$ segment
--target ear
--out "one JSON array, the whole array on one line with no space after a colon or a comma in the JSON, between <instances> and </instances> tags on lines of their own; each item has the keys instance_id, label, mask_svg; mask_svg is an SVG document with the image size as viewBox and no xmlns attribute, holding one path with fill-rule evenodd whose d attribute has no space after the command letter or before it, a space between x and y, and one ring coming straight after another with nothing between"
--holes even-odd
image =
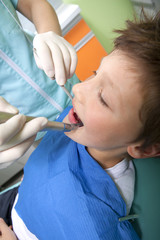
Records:
<instances>
[{"instance_id":1,"label":"ear","mask_svg":"<svg viewBox=\"0 0 160 240\"><path fill-rule=\"evenodd\" d=\"M134 158L146 158L160 156L160 144L155 144L151 146L150 146L143 150L142 148L141 150L141 143L137 144L128 146L127 150L128 154Z\"/></svg>"}]
</instances>

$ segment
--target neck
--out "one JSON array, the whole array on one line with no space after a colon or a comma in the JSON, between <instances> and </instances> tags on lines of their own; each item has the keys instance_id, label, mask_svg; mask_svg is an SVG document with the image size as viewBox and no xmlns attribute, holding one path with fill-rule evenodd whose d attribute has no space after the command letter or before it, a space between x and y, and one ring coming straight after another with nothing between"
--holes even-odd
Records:
<instances>
[{"instance_id":1,"label":"neck","mask_svg":"<svg viewBox=\"0 0 160 240\"><path fill-rule=\"evenodd\" d=\"M114 149L105 151L99 150L92 148L87 148L88 153L100 164L102 168L106 169L114 166L125 158L127 151L126 153L126 148L121 148L117 150Z\"/></svg>"}]
</instances>

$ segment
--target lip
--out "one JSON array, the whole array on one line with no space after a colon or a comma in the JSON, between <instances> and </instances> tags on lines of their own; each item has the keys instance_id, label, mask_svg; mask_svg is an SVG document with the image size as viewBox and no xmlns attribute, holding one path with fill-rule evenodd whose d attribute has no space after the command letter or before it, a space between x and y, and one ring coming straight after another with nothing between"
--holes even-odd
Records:
<instances>
[{"instance_id":1,"label":"lip","mask_svg":"<svg viewBox=\"0 0 160 240\"><path fill-rule=\"evenodd\" d=\"M68 118L71 124L73 124L82 123L83 126L83 124L81 120L79 117L79 115L78 115L76 110L75 107L74 103L72 101L73 107L69 112L68 117Z\"/></svg>"},{"instance_id":2,"label":"lip","mask_svg":"<svg viewBox=\"0 0 160 240\"><path fill-rule=\"evenodd\" d=\"M74 114L74 108L73 108L69 111L68 118L71 124L75 124L78 123L78 122L75 117Z\"/></svg>"}]
</instances>

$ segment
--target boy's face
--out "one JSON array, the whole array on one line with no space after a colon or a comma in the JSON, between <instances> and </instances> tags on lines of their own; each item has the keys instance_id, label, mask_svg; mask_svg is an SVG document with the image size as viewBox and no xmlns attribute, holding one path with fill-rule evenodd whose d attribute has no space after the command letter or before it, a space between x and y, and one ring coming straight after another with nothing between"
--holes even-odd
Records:
<instances>
[{"instance_id":1,"label":"boy's face","mask_svg":"<svg viewBox=\"0 0 160 240\"><path fill-rule=\"evenodd\" d=\"M98 70L96 75L89 79L81 83L75 85L73 88L74 97L73 102L73 107L76 113L83 124L83 126L73 131L66 133L67 136L79 143L88 147L88 149L92 149L99 153L103 152L114 152L114 154L122 154L127 152L127 147L136 139L140 132L142 125L139 118L139 112L142 105L143 99L138 82L138 71L133 61L119 51L115 51L103 59ZM77 123L72 109L64 120L64 122L73 123Z\"/></svg>"}]
</instances>

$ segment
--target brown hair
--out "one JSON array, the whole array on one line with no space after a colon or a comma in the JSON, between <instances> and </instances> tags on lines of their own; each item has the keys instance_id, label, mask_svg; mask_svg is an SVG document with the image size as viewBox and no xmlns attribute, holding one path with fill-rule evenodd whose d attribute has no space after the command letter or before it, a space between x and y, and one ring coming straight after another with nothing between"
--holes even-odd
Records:
<instances>
[{"instance_id":1,"label":"brown hair","mask_svg":"<svg viewBox=\"0 0 160 240\"><path fill-rule=\"evenodd\" d=\"M143 149L154 144L160 144L160 12L158 12L156 16L151 18L147 17L142 9L142 14L140 20L136 20L132 22L128 20L126 23L128 27L124 30L116 30L115 32L121 34L114 40L114 49L122 50L126 54L137 62L138 68L140 67L143 75L142 80L141 78L143 90L144 96L144 103L140 111L140 119L143 124L143 128L139 136L136 140L144 140L144 141L141 147Z\"/></svg>"}]
</instances>

